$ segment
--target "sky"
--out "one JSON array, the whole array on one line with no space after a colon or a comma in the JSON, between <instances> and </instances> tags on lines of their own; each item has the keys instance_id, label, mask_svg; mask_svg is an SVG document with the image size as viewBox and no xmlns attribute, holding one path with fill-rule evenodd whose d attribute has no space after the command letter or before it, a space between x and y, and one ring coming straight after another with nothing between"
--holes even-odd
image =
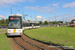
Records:
<instances>
[{"instance_id":1,"label":"sky","mask_svg":"<svg viewBox=\"0 0 75 50\"><path fill-rule=\"evenodd\" d=\"M35 18L37 18L37 21L46 21L44 20L51 21L56 21L54 20L58 21L62 21L66 22L67 21L72 21L70 20L75 19L75 0L0 0L0 19L3 18L5 19L8 18L11 13L11 7L12 9L12 14L18 14L16 13L22 14L24 10L24 14L29 16L25 16L26 21L27 20L32 19L30 20L35 21Z\"/></svg>"}]
</instances>

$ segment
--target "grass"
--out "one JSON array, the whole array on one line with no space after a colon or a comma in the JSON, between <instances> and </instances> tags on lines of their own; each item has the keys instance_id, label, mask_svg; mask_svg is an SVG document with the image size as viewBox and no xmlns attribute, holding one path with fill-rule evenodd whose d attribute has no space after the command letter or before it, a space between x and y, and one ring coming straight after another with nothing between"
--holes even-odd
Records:
<instances>
[{"instance_id":1,"label":"grass","mask_svg":"<svg viewBox=\"0 0 75 50\"><path fill-rule=\"evenodd\" d=\"M74 41L75 37L75 28L73 27L61 26L63 27L40 27L39 29L35 29L29 30L24 31L25 34L33 38L47 42L51 42L62 45L72 47L70 48L75 48L75 39Z\"/></svg>"},{"instance_id":2,"label":"grass","mask_svg":"<svg viewBox=\"0 0 75 50\"><path fill-rule=\"evenodd\" d=\"M6 37L5 33L1 34L0 35L0 50L12 50L7 40L7 35Z\"/></svg>"},{"instance_id":3,"label":"grass","mask_svg":"<svg viewBox=\"0 0 75 50\"><path fill-rule=\"evenodd\" d=\"M0 24L2 26L7 26L7 24Z\"/></svg>"}]
</instances>

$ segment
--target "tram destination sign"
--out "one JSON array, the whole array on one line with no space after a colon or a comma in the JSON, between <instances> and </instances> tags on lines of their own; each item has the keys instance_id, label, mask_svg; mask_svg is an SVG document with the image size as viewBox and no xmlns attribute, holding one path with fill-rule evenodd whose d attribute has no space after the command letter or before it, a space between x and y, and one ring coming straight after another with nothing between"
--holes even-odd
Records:
<instances>
[{"instance_id":1,"label":"tram destination sign","mask_svg":"<svg viewBox=\"0 0 75 50\"><path fill-rule=\"evenodd\" d=\"M10 20L20 20L20 18L18 18L10 17Z\"/></svg>"}]
</instances>

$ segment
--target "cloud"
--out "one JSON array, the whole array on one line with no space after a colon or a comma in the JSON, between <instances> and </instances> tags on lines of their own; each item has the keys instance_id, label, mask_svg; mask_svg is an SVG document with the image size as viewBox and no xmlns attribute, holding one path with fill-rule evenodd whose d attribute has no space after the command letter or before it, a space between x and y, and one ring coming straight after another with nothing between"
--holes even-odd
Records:
<instances>
[{"instance_id":1,"label":"cloud","mask_svg":"<svg viewBox=\"0 0 75 50\"><path fill-rule=\"evenodd\" d=\"M54 6L58 6L60 4L58 3L54 4L52 5Z\"/></svg>"},{"instance_id":2,"label":"cloud","mask_svg":"<svg viewBox=\"0 0 75 50\"><path fill-rule=\"evenodd\" d=\"M26 6L25 9L29 9L34 10L41 12L49 12L54 10L54 8L51 9L50 7L44 7L34 6L36 7L30 6Z\"/></svg>"},{"instance_id":3,"label":"cloud","mask_svg":"<svg viewBox=\"0 0 75 50\"><path fill-rule=\"evenodd\" d=\"M72 16L65 18L68 22L71 22L71 20L75 19L75 15L73 16Z\"/></svg>"},{"instance_id":4,"label":"cloud","mask_svg":"<svg viewBox=\"0 0 75 50\"><path fill-rule=\"evenodd\" d=\"M63 14L65 15L61 15L50 17L51 19L55 19L55 17L58 18L59 17L63 17L63 18L68 16L68 17L72 15L73 14Z\"/></svg>"},{"instance_id":5,"label":"cloud","mask_svg":"<svg viewBox=\"0 0 75 50\"><path fill-rule=\"evenodd\" d=\"M0 14L0 18L6 19L6 17L1 15Z\"/></svg>"},{"instance_id":6,"label":"cloud","mask_svg":"<svg viewBox=\"0 0 75 50\"><path fill-rule=\"evenodd\" d=\"M41 7L39 6L26 6L25 9L29 9L34 10L41 12L49 13L54 11L54 10L59 8L60 7L56 6L51 5L53 6L49 5L48 5L46 6Z\"/></svg>"},{"instance_id":7,"label":"cloud","mask_svg":"<svg viewBox=\"0 0 75 50\"><path fill-rule=\"evenodd\" d=\"M34 2L36 0L0 0L0 4L1 6L5 6L9 4L15 4L16 3L17 5L17 2L28 2L26 1L30 2Z\"/></svg>"},{"instance_id":8,"label":"cloud","mask_svg":"<svg viewBox=\"0 0 75 50\"><path fill-rule=\"evenodd\" d=\"M41 18L42 20L42 17L40 16L35 17L39 19Z\"/></svg>"},{"instance_id":9,"label":"cloud","mask_svg":"<svg viewBox=\"0 0 75 50\"><path fill-rule=\"evenodd\" d=\"M73 11L69 11L71 12L75 12L75 10L71 10Z\"/></svg>"},{"instance_id":10,"label":"cloud","mask_svg":"<svg viewBox=\"0 0 75 50\"><path fill-rule=\"evenodd\" d=\"M0 0L0 5L7 4L12 4L18 2L23 2L23 0Z\"/></svg>"},{"instance_id":11,"label":"cloud","mask_svg":"<svg viewBox=\"0 0 75 50\"><path fill-rule=\"evenodd\" d=\"M36 16L38 22L39 21L43 21L43 22L47 20L48 19L46 19L41 16Z\"/></svg>"},{"instance_id":12,"label":"cloud","mask_svg":"<svg viewBox=\"0 0 75 50\"><path fill-rule=\"evenodd\" d=\"M73 14L66 14L57 16L55 17L64 17L72 15Z\"/></svg>"},{"instance_id":13,"label":"cloud","mask_svg":"<svg viewBox=\"0 0 75 50\"><path fill-rule=\"evenodd\" d=\"M55 11L56 15L58 12L59 11Z\"/></svg>"},{"instance_id":14,"label":"cloud","mask_svg":"<svg viewBox=\"0 0 75 50\"><path fill-rule=\"evenodd\" d=\"M35 0L26 0L30 2L35 2Z\"/></svg>"},{"instance_id":15,"label":"cloud","mask_svg":"<svg viewBox=\"0 0 75 50\"><path fill-rule=\"evenodd\" d=\"M71 7L71 8L75 8L75 2L71 2L73 3L67 3L63 5L64 8Z\"/></svg>"},{"instance_id":16,"label":"cloud","mask_svg":"<svg viewBox=\"0 0 75 50\"><path fill-rule=\"evenodd\" d=\"M60 8L58 7L59 3L57 3L52 5L55 6L56 8Z\"/></svg>"}]
</instances>

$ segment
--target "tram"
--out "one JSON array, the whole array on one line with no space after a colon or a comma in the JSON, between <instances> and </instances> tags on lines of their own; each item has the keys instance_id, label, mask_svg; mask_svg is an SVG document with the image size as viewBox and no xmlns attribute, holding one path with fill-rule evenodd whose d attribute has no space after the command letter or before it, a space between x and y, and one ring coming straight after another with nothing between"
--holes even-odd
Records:
<instances>
[{"instance_id":1,"label":"tram","mask_svg":"<svg viewBox=\"0 0 75 50\"><path fill-rule=\"evenodd\" d=\"M22 15L18 14L19 15L10 15L8 21L8 25L7 36L17 36L15 35L21 36L23 31L22 28Z\"/></svg>"},{"instance_id":2,"label":"tram","mask_svg":"<svg viewBox=\"0 0 75 50\"><path fill-rule=\"evenodd\" d=\"M8 22L8 23L7 36L21 36L23 32L23 30L32 29L41 27L39 26L39 22L36 22L32 21L34 22L30 21L31 22L24 20L23 19L22 15L18 14L14 14L16 15L9 15Z\"/></svg>"}]
</instances>

